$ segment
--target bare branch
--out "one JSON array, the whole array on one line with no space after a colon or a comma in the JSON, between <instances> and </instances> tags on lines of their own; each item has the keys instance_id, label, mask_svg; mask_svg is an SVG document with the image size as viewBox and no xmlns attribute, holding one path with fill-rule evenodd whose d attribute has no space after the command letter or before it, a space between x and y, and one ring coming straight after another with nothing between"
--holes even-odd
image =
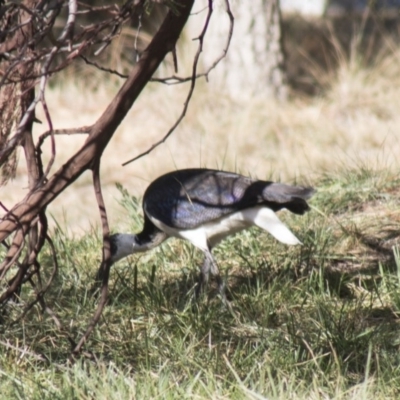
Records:
<instances>
[{"instance_id":1,"label":"bare branch","mask_svg":"<svg viewBox=\"0 0 400 400\"><path fill-rule=\"evenodd\" d=\"M68 18L65 26L57 42L64 43L65 39L70 40L73 33L73 31L75 24L75 20L77 12L77 4L76 0L69 0L68 3Z\"/></svg>"},{"instance_id":2,"label":"bare branch","mask_svg":"<svg viewBox=\"0 0 400 400\"><path fill-rule=\"evenodd\" d=\"M10 324L13 325L22 320L29 311L35 304L39 303L42 305L43 311L46 311L46 306L44 300L44 296L51 285L58 271L58 263L53 242L47 233L48 226L47 225L47 219L44 213L41 214L41 234L35 250L29 257L32 263L35 264L35 269L29 277L25 277L25 279L29 280L34 289L35 289L36 295L35 299L25 306L23 312ZM40 273L41 266L40 265L36 258L37 255L40 251L44 244L45 240L49 243L53 260L53 269L48 280L44 286L42 285ZM37 289L32 279L32 275L37 275L39 283L39 289ZM51 317L56 321L56 325L60 328L60 322L53 312Z\"/></svg>"},{"instance_id":3,"label":"bare branch","mask_svg":"<svg viewBox=\"0 0 400 400\"><path fill-rule=\"evenodd\" d=\"M87 60L87 54L95 54L107 45L120 32L121 28L136 12L141 11L145 0L127 1L122 7L110 6L102 9L109 14L106 19L94 24L80 23L78 7L78 0L59 0L55 2L35 0L25 0L23 5L14 4L6 9L10 14L0 35L0 58L5 61L0 67L0 88L12 89L16 106L20 111L11 123L7 125L1 142L0 164L21 144L24 148L29 180L29 192L24 199L8 211L0 220L0 243L4 245L7 253L0 265L0 279L7 279L4 292L0 294L0 305L5 306L10 297L19 297L20 290L27 282L36 295L33 301L28 302L15 324L36 304L40 304L43 311L49 314L60 331L66 334L72 349L72 357L81 352L84 345L100 318L108 296L108 280L110 268L110 253L109 228L105 206L101 191L99 167L102 154L117 128L168 52L172 51L189 16L194 0L181 0L170 9L160 27L114 98L98 120L91 126L68 129L55 129L46 99L46 88L52 74L63 69L79 57L99 68L98 64ZM103 257L101 265L102 284L100 301L86 331L77 343L70 337L53 310L46 305L45 296L58 270L58 263L53 243L47 232L46 206L88 169L93 171L93 182L103 228ZM67 162L52 175L50 173L56 154L55 134L89 133L85 143ZM35 146L32 135L32 129L36 108L40 102L43 108L48 130L40 136ZM38 257L47 240L53 259L52 269L44 270ZM51 159L43 169L42 146L47 137L51 137ZM68 2L67 20L62 28L56 32L55 20ZM194 63L192 76L195 77L206 25L199 40L199 48ZM196 85L193 77L181 119L185 113ZM97 11L97 7L85 6L85 13ZM24 36L20 33L24 30L30 33ZM212 1L210 0L210 16L212 11ZM20 22L17 29L14 21ZM10 235L12 240L5 242Z\"/></svg>"},{"instance_id":4,"label":"bare branch","mask_svg":"<svg viewBox=\"0 0 400 400\"><path fill-rule=\"evenodd\" d=\"M25 233L22 229L17 232L11 245L8 249L6 256L3 261L0 265L0 280L4 279L7 272L17 259L24 247L25 243Z\"/></svg>"},{"instance_id":5,"label":"bare branch","mask_svg":"<svg viewBox=\"0 0 400 400\"><path fill-rule=\"evenodd\" d=\"M182 5L179 9L179 15L173 11L169 11L158 31L138 62L133 68L128 78L118 93L102 115L93 126L89 136L82 148L75 154L41 187L28 193L24 201L16 205L0 222L0 243L16 229L17 224L11 215L15 216L21 224L29 223L40 210L48 204L73 182L86 170L91 167L95 156L100 156L120 123L167 53L172 50L187 19L194 0L186 0L185 2L181 1Z\"/></svg>"},{"instance_id":6,"label":"bare branch","mask_svg":"<svg viewBox=\"0 0 400 400\"><path fill-rule=\"evenodd\" d=\"M81 126L83 127L73 128L60 129L52 130L54 131L49 130L43 133L38 139L38 141L35 148L37 152L41 151L41 147L43 144L46 138L52 135L63 135L84 134L88 134L92 128L92 126Z\"/></svg>"}]
</instances>

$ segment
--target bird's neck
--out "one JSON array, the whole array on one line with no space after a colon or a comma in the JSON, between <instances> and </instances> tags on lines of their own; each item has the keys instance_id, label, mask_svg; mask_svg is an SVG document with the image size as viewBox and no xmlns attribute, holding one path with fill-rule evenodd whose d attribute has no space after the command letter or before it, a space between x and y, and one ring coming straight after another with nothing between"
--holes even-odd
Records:
<instances>
[{"instance_id":1,"label":"bird's neck","mask_svg":"<svg viewBox=\"0 0 400 400\"><path fill-rule=\"evenodd\" d=\"M113 263L134 253L147 251L157 246L163 242L167 237L165 233L160 231L155 231L150 234L142 232L138 234L132 234L118 233L110 237L111 241L111 258Z\"/></svg>"},{"instance_id":2,"label":"bird's neck","mask_svg":"<svg viewBox=\"0 0 400 400\"><path fill-rule=\"evenodd\" d=\"M138 234L134 236L136 250L133 252L140 251L146 251L151 249L161 244L167 237L166 233L155 228L155 229L151 231L145 230Z\"/></svg>"}]
</instances>

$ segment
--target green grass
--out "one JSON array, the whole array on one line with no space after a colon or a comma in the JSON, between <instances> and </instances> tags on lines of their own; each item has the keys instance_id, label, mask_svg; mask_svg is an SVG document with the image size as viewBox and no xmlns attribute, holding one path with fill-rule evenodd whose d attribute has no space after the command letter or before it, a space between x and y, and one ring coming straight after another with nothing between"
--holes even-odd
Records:
<instances>
[{"instance_id":1,"label":"green grass","mask_svg":"<svg viewBox=\"0 0 400 400\"><path fill-rule=\"evenodd\" d=\"M400 178L398 173L359 167L326 175L313 182L319 190L311 202L313 210L303 218L283 212L281 216L303 241L303 246L291 248L279 244L267 234L255 228L228 239L214 251L227 282L231 308L224 308L213 285L207 296L197 303L191 299L201 255L186 243L172 239L154 251L127 259L114 266L111 273L109 304L86 346L86 355L72 366L66 363L71 349L66 334L77 340L84 331L96 307L97 299L90 294L100 256L100 240L95 231L80 239L74 239L59 227L53 235L59 254L60 271L46 298L47 304L58 316L63 325L62 331L57 328L50 316L36 305L20 323L10 324L21 312L25 303L35 298L27 286L21 295L22 303L11 303L2 318L0 341L0 392L3 399L172 399L181 398L210 399L397 399L400 395L400 266L399 225ZM140 204L121 189L123 205L130 216L129 230L141 229ZM45 278L52 272L50 254L44 253L41 260Z\"/></svg>"}]
</instances>

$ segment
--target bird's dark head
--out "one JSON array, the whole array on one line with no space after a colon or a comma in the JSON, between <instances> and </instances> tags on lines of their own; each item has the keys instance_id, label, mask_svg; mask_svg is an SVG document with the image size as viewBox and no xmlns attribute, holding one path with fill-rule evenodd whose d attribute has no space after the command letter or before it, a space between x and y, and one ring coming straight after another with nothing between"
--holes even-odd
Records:
<instances>
[{"instance_id":1,"label":"bird's dark head","mask_svg":"<svg viewBox=\"0 0 400 400\"><path fill-rule=\"evenodd\" d=\"M165 233L159 230L155 230L151 235L144 235L140 234L136 235L135 234L117 233L110 236L111 256L111 262L114 263L132 254L149 250L157 246L163 242L167 237Z\"/></svg>"},{"instance_id":2,"label":"bird's dark head","mask_svg":"<svg viewBox=\"0 0 400 400\"><path fill-rule=\"evenodd\" d=\"M142 251L139 245L137 244L136 235L132 234L117 233L110 236L111 262L114 263L127 256L137 252Z\"/></svg>"}]
</instances>

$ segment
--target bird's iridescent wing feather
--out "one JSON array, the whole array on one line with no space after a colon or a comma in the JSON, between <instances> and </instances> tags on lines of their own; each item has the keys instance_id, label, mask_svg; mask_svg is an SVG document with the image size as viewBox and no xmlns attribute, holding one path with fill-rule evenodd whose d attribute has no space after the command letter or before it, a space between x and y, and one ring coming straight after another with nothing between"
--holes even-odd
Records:
<instances>
[{"instance_id":1,"label":"bird's iridescent wing feather","mask_svg":"<svg viewBox=\"0 0 400 400\"><path fill-rule=\"evenodd\" d=\"M162 176L151 183L144 194L143 205L145 213L171 227L182 229L191 229L220 218L226 215L254 206L263 204L275 211L285 207L287 208L294 207L291 211L302 214L309 208L304 200L312 195L311 189L263 181L256 180L233 173L206 169L187 169L172 172Z\"/></svg>"}]
</instances>

